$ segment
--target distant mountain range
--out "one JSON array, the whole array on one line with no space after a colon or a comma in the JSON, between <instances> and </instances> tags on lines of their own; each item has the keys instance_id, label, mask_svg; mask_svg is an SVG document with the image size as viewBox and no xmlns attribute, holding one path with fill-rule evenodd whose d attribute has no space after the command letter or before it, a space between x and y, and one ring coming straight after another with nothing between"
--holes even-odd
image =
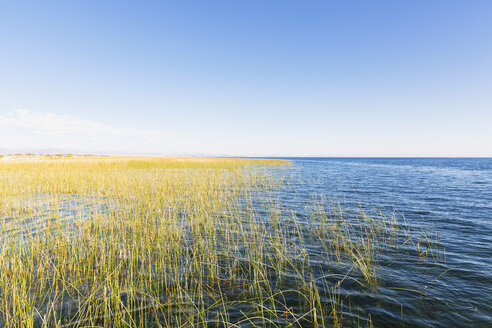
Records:
<instances>
[{"instance_id":1,"label":"distant mountain range","mask_svg":"<svg viewBox=\"0 0 492 328\"><path fill-rule=\"evenodd\" d=\"M134 156L169 156L192 157L226 157L231 155L223 154L197 153L155 153L157 152L147 153L110 151L104 150L92 150L70 149L48 148L0 148L0 155L25 154L47 155L50 154L61 154L65 155L69 154L92 155Z\"/></svg>"}]
</instances>

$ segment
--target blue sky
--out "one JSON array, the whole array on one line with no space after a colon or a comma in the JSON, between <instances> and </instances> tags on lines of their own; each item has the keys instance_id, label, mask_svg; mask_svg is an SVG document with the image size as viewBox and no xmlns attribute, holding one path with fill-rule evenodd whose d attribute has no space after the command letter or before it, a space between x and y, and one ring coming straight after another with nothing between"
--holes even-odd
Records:
<instances>
[{"instance_id":1,"label":"blue sky","mask_svg":"<svg viewBox=\"0 0 492 328\"><path fill-rule=\"evenodd\" d=\"M492 1L97 1L0 1L0 151L7 152L14 149L63 149L82 152L100 152L269 156L492 156Z\"/></svg>"}]
</instances>

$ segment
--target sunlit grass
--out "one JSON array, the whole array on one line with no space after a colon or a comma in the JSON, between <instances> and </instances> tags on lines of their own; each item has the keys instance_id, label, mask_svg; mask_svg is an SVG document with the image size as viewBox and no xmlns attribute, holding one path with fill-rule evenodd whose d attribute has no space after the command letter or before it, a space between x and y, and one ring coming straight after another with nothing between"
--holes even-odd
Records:
<instances>
[{"instance_id":1,"label":"sunlit grass","mask_svg":"<svg viewBox=\"0 0 492 328\"><path fill-rule=\"evenodd\" d=\"M335 206L326 208L314 200L310 220L304 223L282 206L275 196L275 190L282 187L281 176L267 173L273 166L280 170L290 163L278 160L191 158L146 158L90 156L74 157L54 156L49 158L33 156L0 161L1 246L0 251L0 327L68 327L85 326L118 327L228 327L341 326L345 309L340 294L340 285L349 280L362 288L374 289L378 287L378 254L384 249L396 249L405 243L417 245L418 255L426 257L432 248L429 237L414 241L395 220L370 216L364 213L350 218ZM347 269L344 274L331 272L333 262Z\"/></svg>"}]
</instances>

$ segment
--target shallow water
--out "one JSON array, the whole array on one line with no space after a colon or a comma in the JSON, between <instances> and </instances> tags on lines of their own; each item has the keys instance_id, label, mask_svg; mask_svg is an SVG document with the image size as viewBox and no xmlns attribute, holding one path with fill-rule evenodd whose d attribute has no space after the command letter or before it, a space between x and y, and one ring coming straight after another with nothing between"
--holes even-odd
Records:
<instances>
[{"instance_id":1,"label":"shallow water","mask_svg":"<svg viewBox=\"0 0 492 328\"><path fill-rule=\"evenodd\" d=\"M270 167L266 171L286 179L285 183L271 190L281 210L282 237L295 246L302 240L302 248L309 254L308 267L320 293L321 301L327 308L331 307L330 293L343 276L348 276L340 286L338 303L345 304L341 309L343 327L370 327L369 320L376 327L492 327L492 159L408 159L292 158L293 164L287 168ZM378 277L377 288L361 287L350 278L363 280L351 261L329 261L319 239L309 237L316 226L313 216L313 205L324 203L330 208L334 200L338 200L346 218L356 218L362 208L377 216L381 213L387 217L396 216L411 234L417 235L424 226L431 232L430 239L438 238L437 246L439 258L417 256L414 245L403 243L396 252L390 245L382 245L378 252ZM0 240L6 235L23 235L30 236L61 223L62 231L69 231L72 236L77 232L77 222L98 215L104 216L109 210L123 207L125 202L87 195L61 195L39 194L13 200L11 206L15 209L11 216L4 218L7 223L16 218L16 226L6 225L14 229L1 231ZM254 207L242 213L242 220L263 220L266 228L271 220L271 198L269 193L265 199L253 197L243 205ZM279 290L287 291L300 287L293 277L298 273L287 270L281 273L266 271L272 286ZM285 292L281 301L298 314L308 313L309 309L300 304L297 294ZM239 303L228 311L232 323L243 320L243 313L254 312L251 303ZM242 286L220 286L228 300L241 299L248 290ZM248 259L237 257L232 259L223 253L221 266L228 269L233 261L244 268L249 265ZM183 272L191 271L193 259L185 253ZM218 220L217 233L219 244L216 249L221 253L220 240L223 229ZM302 327L312 327L313 318L308 316ZM194 242L191 237L183 243L191 248ZM279 328L292 322L277 321ZM245 286L252 282L243 276ZM246 246L242 243L237 245L240 251ZM208 294L203 301L213 303L213 299L208 300ZM247 322L241 326L250 327ZM268 228L263 234L269 235ZM326 324L331 325L331 317Z\"/></svg>"},{"instance_id":2,"label":"shallow water","mask_svg":"<svg viewBox=\"0 0 492 328\"><path fill-rule=\"evenodd\" d=\"M380 211L387 216L397 214L405 219L409 226L421 227L424 223L431 230L437 232L442 258L438 261L424 265L417 265L414 259L404 256L380 259L379 275L381 287L374 291L365 291L342 289L341 294L350 299L353 305L349 319L343 323L350 326L365 325L363 321L357 322L357 318L366 318L370 314L375 327L492 327L492 159L388 158L289 158L293 161L292 174L287 180L287 187L283 190L280 198L284 206L293 209L301 218L312 198L322 196L328 199L339 199L342 207L356 211L361 208ZM407 288L415 291L406 291L397 288ZM420 291L429 296L424 296L416 292Z\"/></svg>"},{"instance_id":3,"label":"shallow water","mask_svg":"<svg viewBox=\"0 0 492 328\"><path fill-rule=\"evenodd\" d=\"M57 226L72 234L75 232L75 227L78 221L84 221L88 218L98 214L102 215L114 205L107 199L88 195L62 194L57 195L45 193L30 195L11 199L9 206L11 212L11 216L3 217L1 221L2 228L0 231L0 242L21 234L25 239L35 238L37 234L51 231Z\"/></svg>"}]
</instances>

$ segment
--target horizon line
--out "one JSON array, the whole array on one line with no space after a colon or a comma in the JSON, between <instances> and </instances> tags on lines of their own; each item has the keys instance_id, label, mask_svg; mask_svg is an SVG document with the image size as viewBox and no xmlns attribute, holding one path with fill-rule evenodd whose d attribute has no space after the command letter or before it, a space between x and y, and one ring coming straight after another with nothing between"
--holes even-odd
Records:
<instances>
[{"instance_id":1,"label":"horizon line","mask_svg":"<svg viewBox=\"0 0 492 328\"><path fill-rule=\"evenodd\" d=\"M349 156L329 155L271 155L238 155L218 154L196 153L178 153L172 154L150 153L135 153L131 152L127 153L119 152L55 152L22 152L2 153L0 149L0 157L13 156L94 156L101 156L116 157L120 156L129 157L205 157L226 158L230 158L279 159L289 158L310 159L347 158L358 158L362 159L367 158L379 158L408 159L412 158L433 159L458 159L462 158L477 159L492 159L492 156L411 156L390 156L386 155L380 156L365 156L353 155Z\"/></svg>"}]
</instances>

